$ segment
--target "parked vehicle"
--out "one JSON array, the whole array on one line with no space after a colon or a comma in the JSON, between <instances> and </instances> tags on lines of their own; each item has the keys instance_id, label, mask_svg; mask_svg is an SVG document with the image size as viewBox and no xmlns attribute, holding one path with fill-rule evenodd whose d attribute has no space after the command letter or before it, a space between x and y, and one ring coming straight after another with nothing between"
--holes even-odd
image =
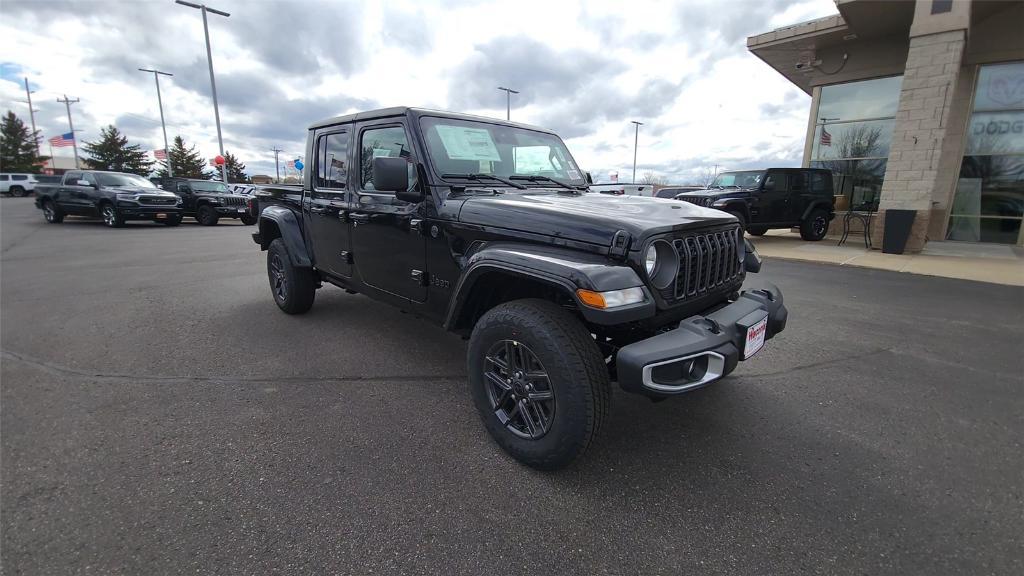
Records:
<instances>
[{"instance_id":1,"label":"parked vehicle","mask_svg":"<svg viewBox=\"0 0 1024 576\"><path fill-rule=\"evenodd\" d=\"M803 240L818 241L827 235L830 221L834 218L834 197L831 171L824 169L798 168L771 168L764 170L732 171L719 173L707 190L682 193L675 198L701 206L710 207L730 213L738 219L747 232L753 235L762 235L769 229L799 226Z\"/></svg>"},{"instance_id":2,"label":"parked vehicle","mask_svg":"<svg viewBox=\"0 0 1024 576\"><path fill-rule=\"evenodd\" d=\"M36 180L37 184L57 184L63 181L63 175L53 175L39 174L34 176Z\"/></svg>"},{"instance_id":3,"label":"parked vehicle","mask_svg":"<svg viewBox=\"0 0 1024 576\"><path fill-rule=\"evenodd\" d=\"M193 217L200 225L211 226L216 225L222 217L226 218L239 219L246 225L256 224L256 217L249 211L249 197L232 192L226 184L219 181L179 178L162 178L160 187L177 195L182 199L182 215Z\"/></svg>"},{"instance_id":4,"label":"parked vehicle","mask_svg":"<svg viewBox=\"0 0 1024 576\"><path fill-rule=\"evenodd\" d=\"M9 194L16 197L23 197L33 192L38 182L35 174L19 173L4 173L0 175L0 194Z\"/></svg>"},{"instance_id":5,"label":"parked vehicle","mask_svg":"<svg viewBox=\"0 0 1024 576\"><path fill-rule=\"evenodd\" d=\"M179 199L174 195L157 188L147 179L133 174L116 172L74 170L66 172L60 184L40 184L36 186L36 206L42 210L47 221L51 223L61 223L67 215L100 216L108 227L120 227L128 220L150 220L170 226L177 226L181 220L181 207Z\"/></svg>"},{"instance_id":6,"label":"parked vehicle","mask_svg":"<svg viewBox=\"0 0 1024 576\"><path fill-rule=\"evenodd\" d=\"M248 196L255 193L256 186L251 184L230 184L229 187L232 192L236 194L244 195Z\"/></svg>"},{"instance_id":7,"label":"parked vehicle","mask_svg":"<svg viewBox=\"0 0 1024 576\"><path fill-rule=\"evenodd\" d=\"M653 185L621 184L616 183L612 184L604 183L606 184L593 184L589 185L589 192L613 195L640 196L653 196Z\"/></svg>"},{"instance_id":8,"label":"parked vehicle","mask_svg":"<svg viewBox=\"0 0 1024 576\"><path fill-rule=\"evenodd\" d=\"M680 194L696 191L703 190L706 188L702 186L667 186L657 190L655 194L656 197L674 199Z\"/></svg>"},{"instance_id":9,"label":"parked vehicle","mask_svg":"<svg viewBox=\"0 0 1024 576\"><path fill-rule=\"evenodd\" d=\"M303 187L261 187L259 227L252 239L266 252L271 295L279 308L290 315L308 312L323 282L397 306L467 338L470 392L486 429L504 450L529 466L550 470L567 465L587 448L608 415L611 380L629 392L660 399L697 389L726 376L785 328L787 316L781 291L773 285L741 293L746 272L760 269L759 255L743 240L736 218L726 213L683 203L630 196L587 194L586 180L558 135L546 130L480 117L407 108L391 108L333 118L314 124L309 130Z\"/></svg>"}]
</instances>

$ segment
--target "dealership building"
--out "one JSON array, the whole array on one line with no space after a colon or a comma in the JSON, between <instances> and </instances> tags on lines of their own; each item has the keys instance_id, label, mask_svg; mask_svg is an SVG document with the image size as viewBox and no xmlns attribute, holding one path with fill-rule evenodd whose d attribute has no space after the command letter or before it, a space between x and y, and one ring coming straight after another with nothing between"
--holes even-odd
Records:
<instances>
[{"instance_id":1,"label":"dealership building","mask_svg":"<svg viewBox=\"0 0 1024 576\"><path fill-rule=\"evenodd\" d=\"M900 219L909 224L908 252L920 251L928 241L943 240L1024 245L1024 1L962 0L835 0L839 14L771 31L748 38L748 49L812 97L802 165L828 168L834 173L837 211L874 212L871 236L875 247L882 246L886 213L891 211L890 231Z\"/></svg>"}]
</instances>

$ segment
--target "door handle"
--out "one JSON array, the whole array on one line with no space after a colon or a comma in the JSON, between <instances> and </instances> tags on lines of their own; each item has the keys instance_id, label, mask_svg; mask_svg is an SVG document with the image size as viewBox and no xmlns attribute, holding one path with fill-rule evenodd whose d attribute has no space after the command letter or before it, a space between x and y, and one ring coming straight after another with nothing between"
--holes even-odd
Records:
<instances>
[{"instance_id":1,"label":"door handle","mask_svg":"<svg viewBox=\"0 0 1024 576\"><path fill-rule=\"evenodd\" d=\"M326 212L325 208L319 207L314 207L316 206L309 208L312 213L322 214Z\"/></svg>"},{"instance_id":2,"label":"door handle","mask_svg":"<svg viewBox=\"0 0 1024 576\"><path fill-rule=\"evenodd\" d=\"M370 215L368 214L353 213L348 215L348 219L352 221L354 224L369 223L370 221Z\"/></svg>"}]
</instances>

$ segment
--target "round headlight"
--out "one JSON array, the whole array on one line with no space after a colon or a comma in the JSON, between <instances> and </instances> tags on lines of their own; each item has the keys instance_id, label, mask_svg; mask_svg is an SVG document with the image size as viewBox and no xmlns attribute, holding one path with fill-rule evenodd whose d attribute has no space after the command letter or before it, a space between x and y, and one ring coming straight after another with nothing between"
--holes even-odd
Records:
<instances>
[{"instance_id":1,"label":"round headlight","mask_svg":"<svg viewBox=\"0 0 1024 576\"><path fill-rule=\"evenodd\" d=\"M646 250L645 261L645 267L648 277L652 275L656 267L657 261L657 247L653 244Z\"/></svg>"}]
</instances>

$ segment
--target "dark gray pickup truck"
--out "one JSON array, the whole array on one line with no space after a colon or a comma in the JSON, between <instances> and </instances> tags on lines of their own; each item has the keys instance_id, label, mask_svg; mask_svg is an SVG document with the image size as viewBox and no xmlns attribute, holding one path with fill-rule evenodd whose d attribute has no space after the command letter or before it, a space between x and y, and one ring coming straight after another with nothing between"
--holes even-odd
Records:
<instances>
[{"instance_id":1,"label":"dark gray pickup truck","mask_svg":"<svg viewBox=\"0 0 1024 576\"><path fill-rule=\"evenodd\" d=\"M180 224L182 216L181 199L174 194L160 189L144 177L128 173L77 170L67 172L59 184L38 184L35 190L36 196L35 205L42 210L47 221L51 223L61 223L66 215L101 217L108 227L119 227L129 220L149 220L171 226Z\"/></svg>"}]
</instances>

